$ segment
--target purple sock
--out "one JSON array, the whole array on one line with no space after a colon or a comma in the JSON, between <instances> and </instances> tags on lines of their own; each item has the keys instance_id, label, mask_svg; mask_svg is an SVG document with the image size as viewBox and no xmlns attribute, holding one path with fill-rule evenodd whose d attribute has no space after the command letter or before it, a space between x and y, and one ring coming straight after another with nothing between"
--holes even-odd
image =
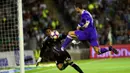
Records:
<instances>
[{"instance_id":1,"label":"purple sock","mask_svg":"<svg viewBox=\"0 0 130 73\"><path fill-rule=\"evenodd\" d=\"M101 48L99 51L101 55L102 54L108 51L109 51L109 50L105 48Z\"/></svg>"},{"instance_id":2,"label":"purple sock","mask_svg":"<svg viewBox=\"0 0 130 73\"><path fill-rule=\"evenodd\" d=\"M73 39L68 35L62 45L61 49L65 49L68 45Z\"/></svg>"}]
</instances>

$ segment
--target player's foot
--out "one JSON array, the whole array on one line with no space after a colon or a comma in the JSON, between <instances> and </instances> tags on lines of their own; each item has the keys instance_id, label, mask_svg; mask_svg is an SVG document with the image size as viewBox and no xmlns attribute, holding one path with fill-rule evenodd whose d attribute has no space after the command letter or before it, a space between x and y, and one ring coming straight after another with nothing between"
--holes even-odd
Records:
<instances>
[{"instance_id":1,"label":"player's foot","mask_svg":"<svg viewBox=\"0 0 130 73\"><path fill-rule=\"evenodd\" d=\"M39 62L37 62L36 65L36 67L39 66Z\"/></svg>"},{"instance_id":2,"label":"player's foot","mask_svg":"<svg viewBox=\"0 0 130 73\"><path fill-rule=\"evenodd\" d=\"M36 66L38 66L42 59L43 58L39 57L36 63Z\"/></svg>"},{"instance_id":3,"label":"player's foot","mask_svg":"<svg viewBox=\"0 0 130 73\"><path fill-rule=\"evenodd\" d=\"M115 53L116 54L118 54L118 51L114 48L111 47L113 46L109 46L109 50Z\"/></svg>"}]
</instances>

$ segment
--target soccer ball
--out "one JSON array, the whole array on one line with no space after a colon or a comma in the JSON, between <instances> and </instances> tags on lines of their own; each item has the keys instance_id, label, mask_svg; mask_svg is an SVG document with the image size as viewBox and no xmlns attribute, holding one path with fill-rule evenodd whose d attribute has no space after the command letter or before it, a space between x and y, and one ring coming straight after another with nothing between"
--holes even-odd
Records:
<instances>
[{"instance_id":1,"label":"soccer ball","mask_svg":"<svg viewBox=\"0 0 130 73\"><path fill-rule=\"evenodd\" d=\"M55 30L51 32L51 38L56 39L60 38L59 37L59 32L56 30Z\"/></svg>"}]
</instances>

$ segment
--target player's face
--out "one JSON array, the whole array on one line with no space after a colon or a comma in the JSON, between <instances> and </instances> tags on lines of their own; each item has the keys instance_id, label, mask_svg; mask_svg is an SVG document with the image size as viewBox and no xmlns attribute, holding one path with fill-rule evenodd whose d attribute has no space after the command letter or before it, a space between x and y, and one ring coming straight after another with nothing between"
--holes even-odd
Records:
<instances>
[{"instance_id":1,"label":"player's face","mask_svg":"<svg viewBox=\"0 0 130 73\"><path fill-rule=\"evenodd\" d=\"M80 13L80 8L79 7L75 7L76 12Z\"/></svg>"},{"instance_id":2,"label":"player's face","mask_svg":"<svg viewBox=\"0 0 130 73\"><path fill-rule=\"evenodd\" d=\"M46 31L46 35L49 36L50 36L52 31L50 30L52 29L47 29Z\"/></svg>"}]
</instances>

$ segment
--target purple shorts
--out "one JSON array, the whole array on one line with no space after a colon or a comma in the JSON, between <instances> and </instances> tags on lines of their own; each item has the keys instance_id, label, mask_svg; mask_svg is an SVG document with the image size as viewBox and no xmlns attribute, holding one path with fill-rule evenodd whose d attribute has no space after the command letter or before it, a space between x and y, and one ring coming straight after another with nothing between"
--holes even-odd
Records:
<instances>
[{"instance_id":1,"label":"purple shorts","mask_svg":"<svg viewBox=\"0 0 130 73\"><path fill-rule=\"evenodd\" d=\"M80 30L76 30L75 33L79 41L80 40L85 40L89 42L91 46L99 46L97 39L97 35L96 31L88 31L90 32Z\"/></svg>"}]
</instances>

